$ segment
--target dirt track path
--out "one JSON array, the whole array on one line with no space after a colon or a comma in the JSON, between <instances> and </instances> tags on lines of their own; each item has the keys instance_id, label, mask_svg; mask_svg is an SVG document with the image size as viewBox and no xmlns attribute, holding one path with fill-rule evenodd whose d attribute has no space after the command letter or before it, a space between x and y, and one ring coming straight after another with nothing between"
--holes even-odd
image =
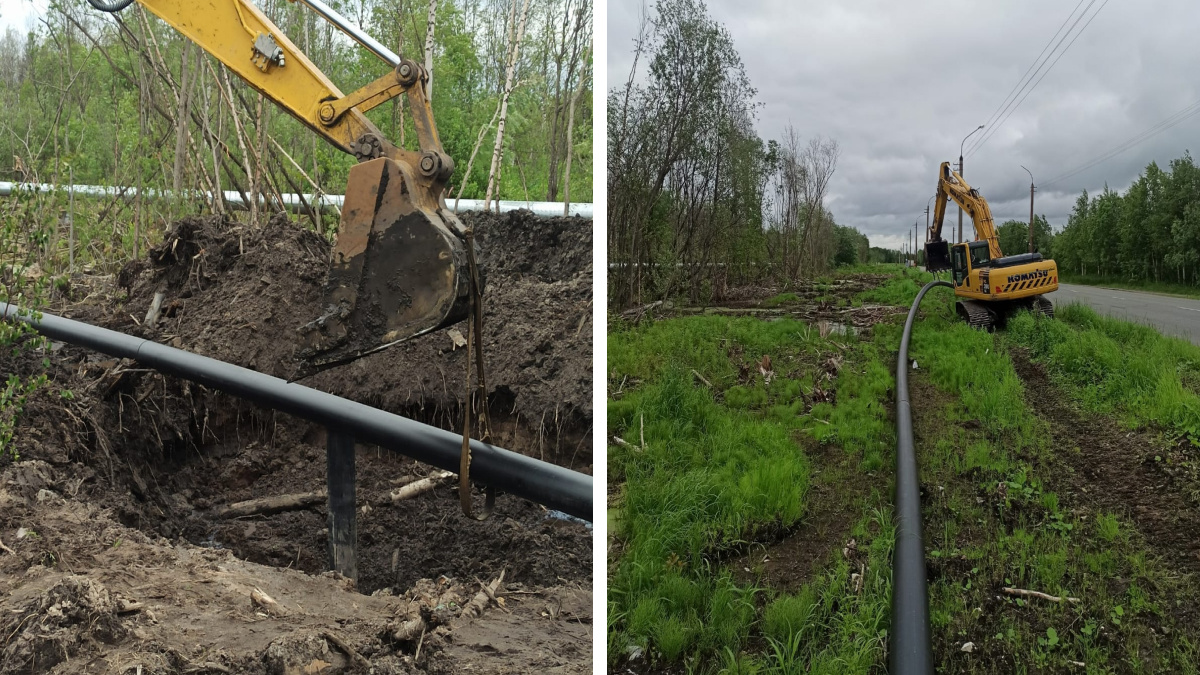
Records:
<instances>
[{"instance_id":1,"label":"dirt track path","mask_svg":"<svg viewBox=\"0 0 1200 675\"><path fill-rule=\"evenodd\" d=\"M1026 400L1032 410L1049 423L1056 453L1069 470L1060 477L1060 491L1072 496L1074 501L1092 505L1098 509L1119 514L1132 521L1156 553L1185 569L1200 571L1200 507L1187 498L1173 476L1165 472L1155 457L1163 457L1169 450L1162 441L1145 432L1128 432L1117 427L1113 422L1080 413L1051 380L1040 364L1034 363L1020 349L1012 352L1015 369L1024 382Z\"/></svg>"}]
</instances>

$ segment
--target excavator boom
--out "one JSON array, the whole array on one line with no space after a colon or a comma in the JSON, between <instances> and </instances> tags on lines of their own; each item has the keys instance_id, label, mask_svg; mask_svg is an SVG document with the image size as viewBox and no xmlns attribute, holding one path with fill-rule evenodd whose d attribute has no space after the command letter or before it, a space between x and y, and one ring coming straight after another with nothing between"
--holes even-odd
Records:
<instances>
[{"instance_id":1,"label":"excavator boom","mask_svg":"<svg viewBox=\"0 0 1200 675\"><path fill-rule=\"evenodd\" d=\"M949 269L950 265L948 243L942 239L941 234L946 208L949 200L954 200L973 220L975 231L975 240L986 241L992 258L999 258L1003 256L989 206L977 190L971 187L959 173L952 168L949 162L943 162L940 167L936 194L934 204L933 220L926 245L927 268L932 263L937 266L937 270Z\"/></svg>"},{"instance_id":2,"label":"excavator boom","mask_svg":"<svg viewBox=\"0 0 1200 675\"><path fill-rule=\"evenodd\" d=\"M467 316L470 286L464 240L466 229L445 206L444 191L455 165L442 148L426 92L428 75L419 63L392 55L318 0L303 0L326 18L394 66L388 73L347 95L342 93L275 24L248 0L210 0L200 3L177 0L137 0L146 8L222 62L230 70L335 147L356 157L361 162L351 169L337 240L334 246L320 316L302 328L301 366L294 377L303 377L463 319ZM365 115L366 111L403 93L417 130L419 152L394 146ZM111 4L98 0L88 2L102 11L118 11L131 3L126 0Z\"/></svg>"}]
</instances>

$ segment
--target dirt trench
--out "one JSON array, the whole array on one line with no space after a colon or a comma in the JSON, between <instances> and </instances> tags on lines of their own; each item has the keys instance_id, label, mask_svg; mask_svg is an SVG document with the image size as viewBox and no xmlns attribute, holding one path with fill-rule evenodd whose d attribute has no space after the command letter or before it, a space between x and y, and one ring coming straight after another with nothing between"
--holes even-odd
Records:
<instances>
[{"instance_id":1,"label":"dirt trench","mask_svg":"<svg viewBox=\"0 0 1200 675\"><path fill-rule=\"evenodd\" d=\"M371 446L358 446L359 576L357 589L320 574L326 569L325 506L236 520L217 517L221 506L246 499L319 490L325 485L324 429L307 421L265 410L212 390L69 345L51 344L47 352L0 354L0 370L33 373L44 355L50 359L50 385L31 398L14 437L19 460L0 459L0 538L13 552L0 551L0 608L22 619L0 635L0 672L77 672L89 658L112 667L126 657L151 672L246 672L299 672L319 661L316 672L364 671L367 662L379 672L456 672L469 667L491 672L590 672L591 528L527 501L501 494L494 517L482 523L462 517L451 484L393 506L387 492L430 473L430 468ZM115 280L83 278L48 310L279 376L292 374L296 329L316 313L329 245L322 238L280 216L258 230L217 218L189 218L174 224L145 260L129 263ZM485 338L494 438L502 447L591 473L591 221L541 218L518 213L470 216L485 254ZM309 379L307 385L451 430L461 425L464 356L444 330ZM430 614L445 603L462 611L484 583L503 575L507 607L490 602L475 616ZM416 644L395 638L395 626L421 614L431 629L418 657ZM255 584L289 607L283 614L259 616L247 598ZM233 639L215 625L236 615L256 638ZM170 608L204 607L214 622L187 629L188 617ZM141 323L156 292L165 293L164 311L154 326ZM322 635L331 629L360 647L364 662ZM146 607L123 613L118 596ZM145 658L148 644L159 660Z\"/></svg>"}]
</instances>

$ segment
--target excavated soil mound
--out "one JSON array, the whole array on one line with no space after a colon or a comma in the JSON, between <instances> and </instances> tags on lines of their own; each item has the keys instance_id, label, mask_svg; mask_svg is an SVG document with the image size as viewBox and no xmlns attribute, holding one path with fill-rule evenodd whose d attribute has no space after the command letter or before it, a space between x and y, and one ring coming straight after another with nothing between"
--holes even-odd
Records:
<instances>
[{"instance_id":1,"label":"excavated soil mound","mask_svg":"<svg viewBox=\"0 0 1200 675\"><path fill-rule=\"evenodd\" d=\"M591 390L592 222L567 218L540 218L522 210L507 214L469 214L464 218L476 228L486 280L484 345L493 419L505 430L500 445L580 468L590 465ZM280 217L258 231L211 216L186 219L173 225L160 245L149 251L148 260L129 264L117 279L129 292L123 308L103 320L108 327L174 344L188 350L283 378L294 374L297 363L293 358L300 328L318 314L329 246L321 237ZM453 429L464 393L465 350L456 349L446 330L306 379L305 385ZM157 292L164 293L164 312L155 326L138 325ZM534 448L520 434L531 432ZM465 335L465 323L456 328Z\"/></svg>"},{"instance_id":2,"label":"excavated soil mound","mask_svg":"<svg viewBox=\"0 0 1200 675\"><path fill-rule=\"evenodd\" d=\"M150 672L299 672L320 662L333 664L331 672L363 665L323 635L330 630L344 634L378 672L495 672L590 672L590 590L591 582L591 528L522 499L500 495L494 517L482 523L462 516L453 484L393 505L389 491L430 474L431 468L370 446L358 451L359 580L356 593L321 575L327 564L324 505L243 519L221 517L222 507L246 499L319 491L325 484L325 429L80 347L55 344L0 355L0 372L33 373L47 357L50 382L28 401L13 438L19 461L0 457L0 544L0 604L0 672L72 672L84 666L77 656L100 654L109 669L142 665ZM50 311L279 376L291 375L298 328L317 311L329 247L323 239L281 217L256 230L217 218L189 218L174 224L146 259L126 265L106 293L91 282L89 297ZM503 447L591 473L591 221L541 218L519 213L472 217L485 256L485 349L494 438ZM460 428L465 360L445 330L305 380L306 385L452 430ZM374 607L362 593L398 597L425 583L458 588L457 608L503 572L501 591L513 593L506 609L492 603L479 616L431 621L424 647L388 636L406 617L394 607ZM257 585L291 609L282 617L253 611L247 594ZM232 640L229 618L262 627L256 637ZM152 300L161 291L164 308L152 326L143 321ZM202 607L211 620L191 631L188 607ZM197 650L228 639L233 646L223 653Z\"/></svg>"}]
</instances>

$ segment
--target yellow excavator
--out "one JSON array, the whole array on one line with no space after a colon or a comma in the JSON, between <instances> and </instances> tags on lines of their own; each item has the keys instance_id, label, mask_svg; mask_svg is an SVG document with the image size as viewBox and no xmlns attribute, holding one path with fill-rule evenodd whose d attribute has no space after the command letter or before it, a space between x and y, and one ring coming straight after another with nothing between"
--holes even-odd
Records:
<instances>
[{"instance_id":1,"label":"yellow excavator","mask_svg":"<svg viewBox=\"0 0 1200 675\"><path fill-rule=\"evenodd\" d=\"M1009 256L1003 256L989 206L978 190L972 188L948 162L942 162L939 173L933 221L927 234L925 249L926 269L932 272L950 269L955 291L957 313L973 327L989 330L1002 325L1017 310L1026 309L1053 317L1053 304L1043 295L1058 289L1057 267L1053 260L1047 260L1039 253L1027 253ZM971 217L974 224L975 240L952 245L940 236L947 203L951 198Z\"/></svg>"},{"instance_id":2,"label":"yellow excavator","mask_svg":"<svg viewBox=\"0 0 1200 675\"><path fill-rule=\"evenodd\" d=\"M301 367L296 378L355 359L466 318L472 305L471 294L480 292L470 233L444 203L444 190L455 166L439 140L426 90L428 75L420 63L399 57L318 0L300 0L392 67L387 74L345 95L256 6L245 0L137 0L140 4L222 62L231 71L334 146L359 160L351 169L325 289L325 301L319 317L302 328ZM365 115L367 111L403 93L417 130L419 152L392 145ZM87 0L92 7L105 12L119 12L134 0Z\"/></svg>"}]
</instances>

